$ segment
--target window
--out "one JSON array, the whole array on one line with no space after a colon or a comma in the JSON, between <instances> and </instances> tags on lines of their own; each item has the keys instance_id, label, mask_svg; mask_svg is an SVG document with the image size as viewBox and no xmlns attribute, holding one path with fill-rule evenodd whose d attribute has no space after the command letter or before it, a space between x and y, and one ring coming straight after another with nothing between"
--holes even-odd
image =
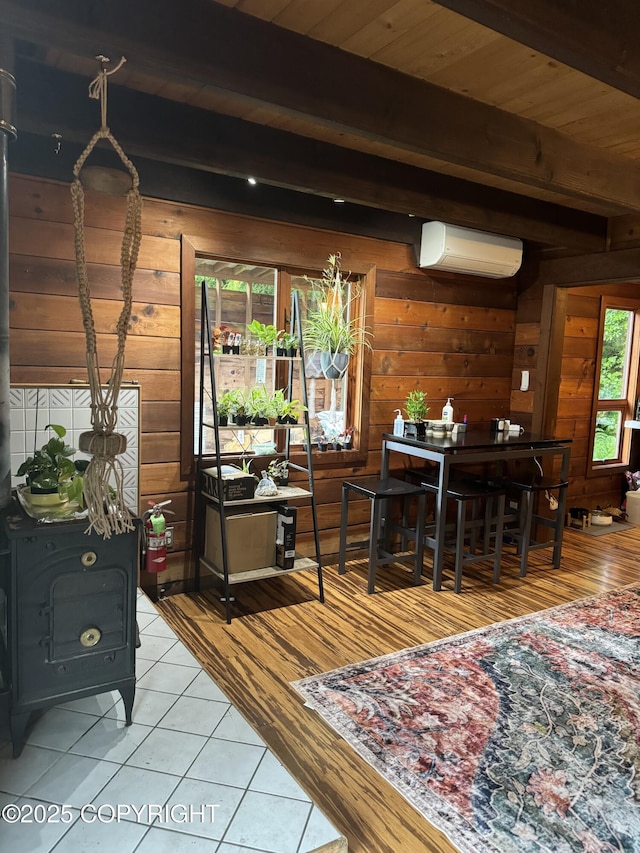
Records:
<instances>
[{"instance_id":1,"label":"window","mask_svg":"<svg viewBox=\"0 0 640 853\"><path fill-rule=\"evenodd\" d=\"M638 342L640 325L640 312L637 307L609 304L604 300L599 347L597 389L592 430L592 465L594 469L628 464L630 442L629 431L624 429L624 421L632 416L637 383L639 352Z\"/></svg>"},{"instance_id":2,"label":"window","mask_svg":"<svg viewBox=\"0 0 640 853\"><path fill-rule=\"evenodd\" d=\"M312 280L322 275L320 270L291 270L195 255L192 298L194 327L191 374L193 378L190 407L193 414L193 441L191 452L197 454L199 437L201 287L204 280L208 289L212 322L227 335L232 331L240 336L241 353L256 354L247 327L254 319L281 329L289 328L292 289L298 292L303 326L306 313L315 307L316 290ZM330 439L362 423L361 391L363 354L359 353L350 361L346 373L338 379L327 379L320 368L319 355L307 351L305 355L305 370L307 381L307 397L312 441L317 441L324 435ZM276 388L285 388L288 381L287 363L258 358L222 362L216 376L217 394L238 389L248 389L263 383L271 394ZM265 448L274 439L272 430L248 429L224 432L222 452L238 453ZM203 420L212 422L211 383L206 362ZM204 430L204 454L214 454L213 430ZM303 400L299 371L294 371L292 399ZM361 278L354 275L348 285L360 293ZM292 445L302 442L303 434L302 430L292 432ZM366 446L366 442L360 443L357 428L352 447ZM362 299L354 303L357 310L362 308Z\"/></svg>"}]
</instances>

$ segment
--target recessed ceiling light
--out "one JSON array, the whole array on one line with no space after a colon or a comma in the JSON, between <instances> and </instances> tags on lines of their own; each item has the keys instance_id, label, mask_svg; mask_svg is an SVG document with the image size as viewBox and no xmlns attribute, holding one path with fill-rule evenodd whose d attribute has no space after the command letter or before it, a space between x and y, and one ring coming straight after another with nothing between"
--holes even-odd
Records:
<instances>
[{"instance_id":1,"label":"recessed ceiling light","mask_svg":"<svg viewBox=\"0 0 640 853\"><path fill-rule=\"evenodd\" d=\"M257 183L256 179L252 177L247 178L247 182L251 185L256 185Z\"/></svg>"},{"instance_id":2,"label":"recessed ceiling light","mask_svg":"<svg viewBox=\"0 0 640 853\"><path fill-rule=\"evenodd\" d=\"M344 204L345 202L345 200L341 198L334 198L333 201L334 203L339 204Z\"/></svg>"}]
</instances>

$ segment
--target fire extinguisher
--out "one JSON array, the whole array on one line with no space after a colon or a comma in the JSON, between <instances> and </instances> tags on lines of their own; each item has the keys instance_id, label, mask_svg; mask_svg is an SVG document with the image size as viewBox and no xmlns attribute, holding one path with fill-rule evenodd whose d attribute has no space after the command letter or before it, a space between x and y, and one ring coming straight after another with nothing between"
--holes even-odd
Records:
<instances>
[{"instance_id":1,"label":"fire extinguisher","mask_svg":"<svg viewBox=\"0 0 640 853\"><path fill-rule=\"evenodd\" d=\"M167 500L159 503L149 502L152 507L143 514L145 549L145 560L144 567L146 572L157 573L165 571L167 550L166 543L166 522L163 508L172 501ZM165 511L171 513L170 509Z\"/></svg>"}]
</instances>

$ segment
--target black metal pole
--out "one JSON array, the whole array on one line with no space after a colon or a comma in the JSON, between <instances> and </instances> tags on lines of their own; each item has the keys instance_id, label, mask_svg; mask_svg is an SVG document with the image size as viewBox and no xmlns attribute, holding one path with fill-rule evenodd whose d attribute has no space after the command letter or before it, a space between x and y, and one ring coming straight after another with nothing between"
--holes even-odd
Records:
<instances>
[{"instance_id":1,"label":"black metal pole","mask_svg":"<svg viewBox=\"0 0 640 853\"><path fill-rule=\"evenodd\" d=\"M14 122L15 80L10 73L0 67L0 508L7 506L11 498L10 414L10 362L9 339L9 211L8 188L8 141L16 138L16 128Z\"/></svg>"}]
</instances>

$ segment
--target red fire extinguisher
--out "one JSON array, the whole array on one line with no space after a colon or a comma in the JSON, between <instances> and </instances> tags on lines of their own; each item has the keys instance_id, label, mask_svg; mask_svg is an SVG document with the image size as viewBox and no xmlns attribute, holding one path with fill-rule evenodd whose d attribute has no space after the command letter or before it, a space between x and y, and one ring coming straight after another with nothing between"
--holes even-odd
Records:
<instances>
[{"instance_id":1,"label":"red fire extinguisher","mask_svg":"<svg viewBox=\"0 0 640 853\"><path fill-rule=\"evenodd\" d=\"M166 523L164 513L162 508L172 501L168 500L158 503L149 502L152 508L143 513L143 517L145 540L145 572L158 573L165 570L167 549L166 544Z\"/></svg>"}]
</instances>

